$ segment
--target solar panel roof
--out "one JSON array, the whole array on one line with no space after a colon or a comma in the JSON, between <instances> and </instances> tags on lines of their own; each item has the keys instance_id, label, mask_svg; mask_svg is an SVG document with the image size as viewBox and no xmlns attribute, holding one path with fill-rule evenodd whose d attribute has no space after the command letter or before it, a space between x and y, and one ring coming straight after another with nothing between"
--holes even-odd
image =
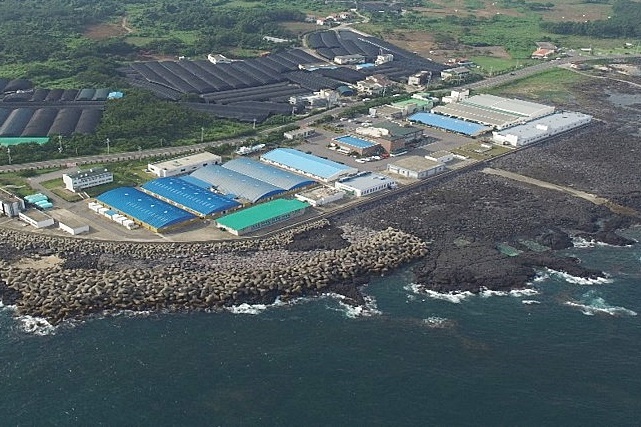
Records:
<instances>
[{"instance_id":1,"label":"solar panel roof","mask_svg":"<svg viewBox=\"0 0 641 427\"><path fill-rule=\"evenodd\" d=\"M98 201L115 209L131 217L156 229L162 229L195 218L194 215L176 207L168 203L153 197L133 187L121 187L106 192L97 197Z\"/></svg>"},{"instance_id":2,"label":"solar panel roof","mask_svg":"<svg viewBox=\"0 0 641 427\"><path fill-rule=\"evenodd\" d=\"M268 183L223 167L218 165L209 165L192 172L190 176L209 183L223 193L236 195L253 202L266 198L271 197L284 192L284 189L278 187Z\"/></svg>"},{"instance_id":3,"label":"solar panel roof","mask_svg":"<svg viewBox=\"0 0 641 427\"><path fill-rule=\"evenodd\" d=\"M414 121L422 123L426 125L436 127L455 132L471 136L475 136L487 131L491 130L491 128L474 123L425 112L420 112L414 114L408 118L410 121Z\"/></svg>"},{"instance_id":4,"label":"solar panel roof","mask_svg":"<svg viewBox=\"0 0 641 427\"><path fill-rule=\"evenodd\" d=\"M261 159L279 164L303 173L318 177L324 180L331 180L336 179L342 175L352 173L356 173L357 169L326 159L325 159L293 149L285 148L278 148L262 155Z\"/></svg>"},{"instance_id":5,"label":"solar panel roof","mask_svg":"<svg viewBox=\"0 0 641 427\"><path fill-rule=\"evenodd\" d=\"M315 181L296 174L246 157L242 157L229 161L222 165L224 168L229 169L260 180L289 191L290 190L313 184Z\"/></svg>"},{"instance_id":6,"label":"solar panel roof","mask_svg":"<svg viewBox=\"0 0 641 427\"><path fill-rule=\"evenodd\" d=\"M231 209L240 206L240 203L178 178L169 177L152 180L144 184L142 188L154 194L170 200L182 206L203 216Z\"/></svg>"}]
</instances>

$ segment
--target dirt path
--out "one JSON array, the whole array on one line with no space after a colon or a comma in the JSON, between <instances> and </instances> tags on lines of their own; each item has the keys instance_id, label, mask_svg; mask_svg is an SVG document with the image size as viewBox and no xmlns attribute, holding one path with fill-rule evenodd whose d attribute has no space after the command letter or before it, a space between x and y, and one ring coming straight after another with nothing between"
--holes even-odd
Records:
<instances>
[{"instance_id":1,"label":"dirt path","mask_svg":"<svg viewBox=\"0 0 641 427\"><path fill-rule=\"evenodd\" d=\"M509 179L534 185L539 187L553 190L565 193L588 201L596 205L602 205L608 208L614 213L641 218L641 213L631 208L619 205L607 199L581 190L544 181L500 169L488 168L484 168L482 172L493 175L501 176Z\"/></svg>"},{"instance_id":2,"label":"dirt path","mask_svg":"<svg viewBox=\"0 0 641 427\"><path fill-rule=\"evenodd\" d=\"M121 26L128 34L132 34L134 31L132 28L127 25L127 16L123 16L122 20L121 21Z\"/></svg>"}]
</instances>

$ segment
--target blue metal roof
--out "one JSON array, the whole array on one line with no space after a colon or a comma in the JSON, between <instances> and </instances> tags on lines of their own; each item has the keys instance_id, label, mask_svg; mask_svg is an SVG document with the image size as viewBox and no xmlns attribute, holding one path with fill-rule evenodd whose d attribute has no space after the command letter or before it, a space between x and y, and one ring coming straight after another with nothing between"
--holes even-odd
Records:
<instances>
[{"instance_id":1,"label":"blue metal roof","mask_svg":"<svg viewBox=\"0 0 641 427\"><path fill-rule=\"evenodd\" d=\"M408 117L409 121L414 121L422 123L426 125L436 127L455 132L471 136L474 136L490 130L491 128L477 124L428 112L420 112Z\"/></svg>"},{"instance_id":2,"label":"blue metal roof","mask_svg":"<svg viewBox=\"0 0 641 427\"><path fill-rule=\"evenodd\" d=\"M306 174L326 180L338 179L341 175L351 173L356 173L357 169L329 160L325 159L293 149L285 148L278 148L262 155L261 159L276 163L304 174Z\"/></svg>"},{"instance_id":3,"label":"blue metal roof","mask_svg":"<svg viewBox=\"0 0 641 427\"><path fill-rule=\"evenodd\" d=\"M229 161L222 165L224 168L229 169L248 176L268 183L288 191L294 189L313 184L315 181L300 176L296 174L246 157L242 157Z\"/></svg>"},{"instance_id":4,"label":"blue metal roof","mask_svg":"<svg viewBox=\"0 0 641 427\"><path fill-rule=\"evenodd\" d=\"M351 136L340 136L342 137L335 138L335 140L347 145L354 147L361 148L368 148L377 145L369 141L359 138Z\"/></svg>"},{"instance_id":5,"label":"blue metal roof","mask_svg":"<svg viewBox=\"0 0 641 427\"><path fill-rule=\"evenodd\" d=\"M98 201L124 214L150 226L156 229L160 229L174 225L194 218L196 217L192 214L161 200L155 198L133 187L121 187L106 192L97 197Z\"/></svg>"},{"instance_id":6,"label":"blue metal roof","mask_svg":"<svg viewBox=\"0 0 641 427\"><path fill-rule=\"evenodd\" d=\"M183 175L185 176L180 176L179 179L204 189L208 190L211 188L211 184L209 183L196 178L189 175Z\"/></svg>"},{"instance_id":7,"label":"blue metal roof","mask_svg":"<svg viewBox=\"0 0 641 427\"><path fill-rule=\"evenodd\" d=\"M240 206L240 203L195 185L179 178L169 177L152 180L146 183L142 186L145 190L181 205L203 216L224 211Z\"/></svg>"},{"instance_id":8,"label":"blue metal roof","mask_svg":"<svg viewBox=\"0 0 641 427\"><path fill-rule=\"evenodd\" d=\"M283 189L268 183L223 167L219 165L208 165L197 170L189 175L208 183L217 188L219 192L227 194L233 194L248 200L254 203L262 199L274 196L284 192Z\"/></svg>"}]
</instances>

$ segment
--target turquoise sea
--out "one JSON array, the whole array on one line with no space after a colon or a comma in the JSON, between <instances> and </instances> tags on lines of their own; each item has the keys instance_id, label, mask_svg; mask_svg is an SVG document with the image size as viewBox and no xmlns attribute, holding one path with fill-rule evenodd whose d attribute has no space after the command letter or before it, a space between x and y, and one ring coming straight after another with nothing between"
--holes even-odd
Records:
<instances>
[{"instance_id":1,"label":"turquoise sea","mask_svg":"<svg viewBox=\"0 0 641 427\"><path fill-rule=\"evenodd\" d=\"M25 332L25 324L12 318L10 309L0 307L0 426L256 426L337 426L520 425L638 426L641 421L641 244L624 248L586 245L565 252L580 258L585 265L606 271L610 279L589 284L543 270L528 295L431 296L410 285L408 269L373 280L364 292L372 297L370 310L349 310L333 297L301 301L292 305L244 310L259 314L213 313L130 315L93 319L60 328L45 335ZM625 234L641 241L641 228Z\"/></svg>"}]
</instances>

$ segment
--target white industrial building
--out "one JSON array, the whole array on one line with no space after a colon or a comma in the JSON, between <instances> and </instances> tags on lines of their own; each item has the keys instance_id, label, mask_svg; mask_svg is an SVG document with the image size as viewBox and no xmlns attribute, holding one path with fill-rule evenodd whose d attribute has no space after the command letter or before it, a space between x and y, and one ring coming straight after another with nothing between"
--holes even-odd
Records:
<instances>
[{"instance_id":1,"label":"white industrial building","mask_svg":"<svg viewBox=\"0 0 641 427\"><path fill-rule=\"evenodd\" d=\"M151 164L148 164L148 169L153 173L159 177L167 177L190 173L198 169L209 165L222 163L222 157L208 152L202 152L200 153L194 154L165 161Z\"/></svg>"},{"instance_id":2,"label":"white industrial building","mask_svg":"<svg viewBox=\"0 0 641 427\"><path fill-rule=\"evenodd\" d=\"M454 158L454 154L448 151L442 150L440 150L429 154L425 156L426 159L440 163L447 163L453 160Z\"/></svg>"},{"instance_id":3,"label":"white industrial building","mask_svg":"<svg viewBox=\"0 0 641 427\"><path fill-rule=\"evenodd\" d=\"M316 207L325 205L340 200L345 196L344 192L335 188L325 186L321 186L310 190L295 194L295 198L301 201L306 202L311 206Z\"/></svg>"},{"instance_id":4,"label":"white industrial building","mask_svg":"<svg viewBox=\"0 0 641 427\"><path fill-rule=\"evenodd\" d=\"M358 54L354 54L352 55L341 55L335 56L333 60L337 64L341 65L360 64L365 62L365 57L362 55Z\"/></svg>"},{"instance_id":5,"label":"white industrial building","mask_svg":"<svg viewBox=\"0 0 641 427\"><path fill-rule=\"evenodd\" d=\"M336 188L350 194L360 197L391 188L395 188L397 185L396 181L387 176L369 172L362 172L354 176L340 179L334 184Z\"/></svg>"},{"instance_id":6,"label":"white industrial building","mask_svg":"<svg viewBox=\"0 0 641 427\"><path fill-rule=\"evenodd\" d=\"M104 168L93 168L86 170L80 170L73 173L63 174L63 181L67 190L74 192L80 191L84 189L104 184L113 182L113 173Z\"/></svg>"},{"instance_id":7,"label":"white industrial building","mask_svg":"<svg viewBox=\"0 0 641 427\"><path fill-rule=\"evenodd\" d=\"M527 123L499 131L493 131L493 141L498 144L519 147L568 131L587 124L591 122L592 116L575 112L561 112L543 117Z\"/></svg>"},{"instance_id":8,"label":"white industrial building","mask_svg":"<svg viewBox=\"0 0 641 427\"><path fill-rule=\"evenodd\" d=\"M24 200L10 193L3 189L0 189L0 212L9 217L16 217L21 211L25 210L25 204Z\"/></svg>"},{"instance_id":9,"label":"white industrial building","mask_svg":"<svg viewBox=\"0 0 641 427\"><path fill-rule=\"evenodd\" d=\"M62 209L53 209L50 213L51 216L58 224L59 229L63 231L72 235L76 235L90 231L89 225L81 221L72 213Z\"/></svg>"},{"instance_id":10,"label":"white industrial building","mask_svg":"<svg viewBox=\"0 0 641 427\"><path fill-rule=\"evenodd\" d=\"M19 219L31 225L36 228L45 228L54 225L55 221L52 217L36 209L30 209L19 213Z\"/></svg>"},{"instance_id":11,"label":"white industrial building","mask_svg":"<svg viewBox=\"0 0 641 427\"><path fill-rule=\"evenodd\" d=\"M297 129L285 132L283 134L284 137L289 140L299 139L303 139L308 137L314 134L315 133L315 129L311 128L300 128L302 129Z\"/></svg>"},{"instance_id":12,"label":"white industrial building","mask_svg":"<svg viewBox=\"0 0 641 427\"><path fill-rule=\"evenodd\" d=\"M483 94L470 97L465 97L457 101L452 102L433 108L431 113L434 113L482 124L493 127L497 129L501 129L523 123L554 113L555 107L546 105L517 99L505 98L487 94Z\"/></svg>"},{"instance_id":13,"label":"white industrial building","mask_svg":"<svg viewBox=\"0 0 641 427\"><path fill-rule=\"evenodd\" d=\"M408 156L387 165L387 171L401 175L410 178L420 179L435 175L444 171L445 171L445 166L441 163L418 156Z\"/></svg>"}]
</instances>

